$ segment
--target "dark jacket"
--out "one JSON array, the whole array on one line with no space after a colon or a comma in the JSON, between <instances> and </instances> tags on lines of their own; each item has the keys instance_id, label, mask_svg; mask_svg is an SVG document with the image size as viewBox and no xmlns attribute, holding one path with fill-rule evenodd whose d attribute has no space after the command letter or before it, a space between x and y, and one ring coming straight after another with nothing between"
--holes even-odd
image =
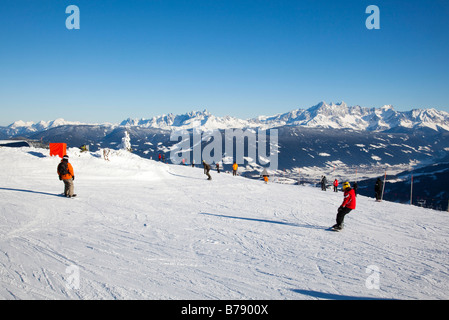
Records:
<instances>
[{"instance_id":1,"label":"dark jacket","mask_svg":"<svg viewBox=\"0 0 449 320\"><path fill-rule=\"evenodd\" d=\"M375 192L379 192L382 191L383 183L380 179L381 178L378 178L375 184Z\"/></svg>"}]
</instances>

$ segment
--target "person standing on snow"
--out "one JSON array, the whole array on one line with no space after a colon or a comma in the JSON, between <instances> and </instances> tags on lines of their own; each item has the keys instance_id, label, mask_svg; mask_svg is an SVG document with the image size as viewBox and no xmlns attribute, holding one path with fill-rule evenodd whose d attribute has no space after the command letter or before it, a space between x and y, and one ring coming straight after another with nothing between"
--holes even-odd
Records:
<instances>
[{"instance_id":1,"label":"person standing on snow","mask_svg":"<svg viewBox=\"0 0 449 320\"><path fill-rule=\"evenodd\" d=\"M338 181L336 178L333 183L334 188L334 192L338 192Z\"/></svg>"},{"instance_id":2,"label":"person standing on snow","mask_svg":"<svg viewBox=\"0 0 449 320\"><path fill-rule=\"evenodd\" d=\"M377 178L377 180L375 184L375 193L376 201L380 202L382 197L383 182L382 182L380 178Z\"/></svg>"},{"instance_id":3,"label":"person standing on snow","mask_svg":"<svg viewBox=\"0 0 449 320\"><path fill-rule=\"evenodd\" d=\"M211 176L210 176L209 172L211 168L210 165L205 162L205 160L203 160L204 174L206 174L208 177L207 181L208 180L212 180Z\"/></svg>"},{"instance_id":4,"label":"person standing on snow","mask_svg":"<svg viewBox=\"0 0 449 320\"><path fill-rule=\"evenodd\" d=\"M321 183L321 188L324 192L325 191L327 190L326 183L327 185L327 180L325 176L322 176Z\"/></svg>"},{"instance_id":5,"label":"person standing on snow","mask_svg":"<svg viewBox=\"0 0 449 320\"><path fill-rule=\"evenodd\" d=\"M237 175L238 165L235 161L232 167L233 169L233 176L236 176Z\"/></svg>"},{"instance_id":6,"label":"person standing on snow","mask_svg":"<svg viewBox=\"0 0 449 320\"><path fill-rule=\"evenodd\" d=\"M74 190L74 186L73 182L75 178L74 171L72 166L68 161L69 156L65 155L64 155L62 159L57 168L57 172L59 176L59 179L63 181L64 183L64 196L69 197L67 198L75 197Z\"/></svg>"},{"instance_id":7,"label":"person standing on snow","mask_svg":"<svg viewBox=\"0 0 449 320\"><path fill-rule=\"evenodd\" d=\"M341 205L338 209L336 220L337 223L333 226L332 225L332 229L338 231L343 229L345 215L347 214L356 208L356 198L354 190L351 188L349 182L345 182L343 185L344 197L343 203Z\"/></svg>"}]
</instances>

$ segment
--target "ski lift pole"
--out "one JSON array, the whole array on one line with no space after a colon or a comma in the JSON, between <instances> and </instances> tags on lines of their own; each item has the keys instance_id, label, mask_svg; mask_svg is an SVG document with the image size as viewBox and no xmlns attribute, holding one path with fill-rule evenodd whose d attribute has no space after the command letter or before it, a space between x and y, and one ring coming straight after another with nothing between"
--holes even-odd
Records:
<instances>
[{"instance_id":1,"label":"ski lift pole","mask_svg":"<svg viewBox=\"0 0 449 320\"><path fill-rule=\"evenodd\" d=\"M381 200L383 200L384 191L385 187L386 177L386 172L385 170L384 181L382 189Z\"/></svg>"}]
</instances>

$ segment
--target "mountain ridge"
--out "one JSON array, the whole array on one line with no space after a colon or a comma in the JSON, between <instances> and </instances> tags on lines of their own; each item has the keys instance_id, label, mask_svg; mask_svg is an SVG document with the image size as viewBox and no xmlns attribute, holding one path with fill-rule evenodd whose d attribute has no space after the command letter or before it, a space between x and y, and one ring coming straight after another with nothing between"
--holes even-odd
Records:
<instances>
[{"instance_id":1,"label":"mountain ridge","mask_svg":"<svg viewBox=\"0 0 449 320\"><path fill-rule=\"evenodd\" d=\"M92 124L65 120L60 118L52 121L27 122L20 120L2 128L2 132L9 136L16 136L22 134L42 131L62 125L100 125L113 127L122 126L153 128L169 130L200 128L204 130L226 129L237 128L241 129L248 128L268 129L285 126L293 126L317 128L348 129L379 132L393 130L398 132L414 129L429 129L435 131L449 131L449 113L432 108L426 109L414 109L407 111L396 111L392 105L385 105L379 108L362 107L358 105L349 106L344 102L327 104L323 101L307 109L295 109L291 111L270 116L259 116L245 120L232 116L219 117L212 114L206 109L202 111L193 111L177 115L170 113L148 118L128 118L117 124L106 123L100 124Z\"/></svg>"}]
</instances>

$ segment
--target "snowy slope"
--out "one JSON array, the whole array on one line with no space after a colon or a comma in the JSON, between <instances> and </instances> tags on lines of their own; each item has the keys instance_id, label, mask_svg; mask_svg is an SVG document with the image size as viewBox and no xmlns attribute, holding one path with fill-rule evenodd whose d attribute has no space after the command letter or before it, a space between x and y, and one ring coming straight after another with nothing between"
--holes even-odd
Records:
<instances>
[{"instance_id":1,"label":"snowy slope","mask_svg":"<svg viewBox=\"0 0 449 320\"><path fill-rule=\"evenodd\" d=\"M268 183L212 172L213 181L206 181L202 169L162 164L121 151L113 152L110 163L103 160L100 153L80 154L75 148L68 151L76 173L75 190L79 197L71 199L60 197L63 187L55 172L59 159L47 156L47 150L30 148L0 148L0 283L0 299L280 299L330 299L373 298L404 299L447 299L449 290L448 258L449 242L449 213L387 202L377 203L372 199L359 195L357 211L346 218L346 229L339 233L324 230L334 223L336 210L342 199L342 193L323 192L316 188ZM366 284L377 274L379 289ZM79 288L73 285L74 269L79 271Z\"/></svg>"}]
</instances>

